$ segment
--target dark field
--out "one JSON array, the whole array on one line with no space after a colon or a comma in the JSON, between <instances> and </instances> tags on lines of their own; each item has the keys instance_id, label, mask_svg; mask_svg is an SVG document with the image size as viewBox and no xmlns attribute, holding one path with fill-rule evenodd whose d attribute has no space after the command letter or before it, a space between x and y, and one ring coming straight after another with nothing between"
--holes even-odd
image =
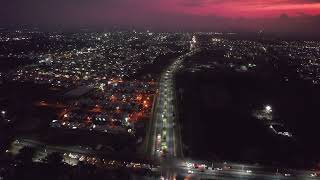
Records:
<instances>
[{"instance_id":1,"label":"dark field","mask_svg":"<svg viewBox=\"0 0 320 180\"><path fill-rule=\"evenodd\" d=\"M180 119L182 126L182 134L184 145L184 150L185 156L210 160L226 160L269 164L285 166L303 167L312 166L319 162L319 156L320 144L316 141L320 134L319 127L320 123L318 119L319 115L320 99L319 88L298 80L286 82L282 81L280 76L275 73L271 74L261 74L256 72L238 73L233 71L204 70L197 72L181 72L177 77L177 84L180 113ZM254 110L263 108L267 104L272 105L274 112L276 122L282 123L294 134L294 138L289 138L273 134L265 124L251 115Z\"/></svg>"},{"instance_id":2,"label":"dark field","mask_svg":"<svg viewBox=\"0 0 320 180\"><path fill-rule=\"evenodd\" d=\"M28 65L34 63L34 60L33 60L26 58L19 59L17 58L6 58L0 57L0 72L8 72L15 69L19 67L24 67L22 66Z\"/></svg>"},{"instance_id":3,"label":"dark field","mask_svg":"<svg viewBox=\"0 0 320 180\"><path fill-rule=\"evenodd\" d=\"M41 108L36 106L35 103L44 100L52 102L56 102L59 94L59 90L50 88L47 86L42 85L37 85L30 83L21 83L10 82L0 85L0 110L6 110L8 117L11 121L9 124L0 123L1 146L0 148L6 147L7 143L9 143L12 138L21 136L30 135L32 136L37 134L38 135L43 132L47 132L48 128L48 124L50 120L56 116L56 109L48 108Z\"/></svg>"}]
</instances>

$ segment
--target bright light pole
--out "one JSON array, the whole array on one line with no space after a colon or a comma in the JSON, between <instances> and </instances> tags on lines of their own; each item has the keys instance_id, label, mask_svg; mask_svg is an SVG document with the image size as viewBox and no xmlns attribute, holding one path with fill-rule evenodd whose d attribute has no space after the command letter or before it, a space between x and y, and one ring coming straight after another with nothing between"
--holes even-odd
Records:
<instances>
[{"instance_id":1,"label":"bright light pole","mask_svg":"<svg viewBox=\"0 0 320 180\"><path fill-rule=\"evenodd\" d=\"M1 116L4 118L6 115L6 111L2 110L1 112Z\"/></svg>"},{"instance_id":2,"label":"bright light pole","mask_svg":"<svg viewBox=\"0 0 320 180\"><path fill-rule=\"evenodd\" d=\"M267 113L271 113L272 111L272 107L270 105L266 105L268 106L265 106L265 110Z\"/></svg>"}]
</instances>

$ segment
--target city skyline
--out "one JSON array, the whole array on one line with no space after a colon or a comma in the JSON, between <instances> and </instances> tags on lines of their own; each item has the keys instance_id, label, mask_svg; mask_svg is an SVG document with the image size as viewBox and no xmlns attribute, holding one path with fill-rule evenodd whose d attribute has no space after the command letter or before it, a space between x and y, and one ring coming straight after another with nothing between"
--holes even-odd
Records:
<instances>
[{"instance_id":1,"label":"city skyline","mask_svg":"<svg viewBox=\"0 0 320 180\"><path fill-rule=\"evenodd\" d=\"M60 0L54 1L46 1L33 0L27 2L13 1L3 2L0 8L1 12L0 25L4 27L12 25L57 25L65 27L78 27L82 26L107 27L129 27L165 31L179 31L184 30L199 31L203 30L208 31L212 30L227 31L257 31L262 29L268 32L303 33L316 33L319 28L320 14L320 1L312 0L296 0L292 1L284 0L259 1L255 0L243 0L234 2L229 0L171 0L155 1L137 0L135 1L123 0L116 1L112 0L105 1L101 0L89 1L84 0L80 1L69 0L65 1Z\"/></svg>"}]
</instances>

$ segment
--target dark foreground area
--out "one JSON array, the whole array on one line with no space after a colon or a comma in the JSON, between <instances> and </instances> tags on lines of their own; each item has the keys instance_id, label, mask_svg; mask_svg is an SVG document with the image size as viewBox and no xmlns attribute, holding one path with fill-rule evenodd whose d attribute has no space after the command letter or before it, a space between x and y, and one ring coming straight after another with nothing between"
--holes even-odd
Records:
<instances>
[{"instance_id":1,"label":"dark foreground area","mask_svg":"<svg viewBox=\"0 0 320 180\"><path fill-rule=\"evenodd\" d=\"M239 72L228 70L202 70L197 72L183 71L177 76L177 86L180 111L180 119L182 126L182 134L184 145L184 152L186 156L197 158L215 160L226 160L268 164L275 165L299 167L307 167L314 166L318 163L320 146L316 141L316 137L320 136L319 129L318 112L317 108L320 104L319 88L297 80L285 83L277 73ZM269 126L262 121L252 116L252 112L265 106L267 104L273 105L274 121L285 125L295 135L291 138L278 135L271 132Z\"/></svg>"}]
</instances>

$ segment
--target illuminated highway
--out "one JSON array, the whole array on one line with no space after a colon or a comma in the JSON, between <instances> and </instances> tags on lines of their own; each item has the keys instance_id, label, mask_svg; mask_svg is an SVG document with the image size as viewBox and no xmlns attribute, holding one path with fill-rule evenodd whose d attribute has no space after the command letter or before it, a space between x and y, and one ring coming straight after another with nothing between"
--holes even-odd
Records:
<instances>
[{"instance_id":1,"label":"illuminated highway","mask_svg":"<svg viewBox=\"0 0 320 180\"><path fill-rule=\"evenodd\" d=\"M159 86L159 94L155 105L153 122L154 121L153 128L152 141L153 142L149 144L152 146L151 155L153 160L159 161L176 157L181 157L181 153L180 138L179 134L176 132L178 127L175 117L177 113L174 105L175 99L174 82L173 78L174 74L178 69L181 64L182 60L185 56L181 56L172 64L171 64L161 76Z\"/></svg>"},{"instance_id":2,"label":"illuminated highway","mask_svg":"<svg viewBox=\"0 0 320 180\"><path fill-rule=\"evenodd\" d=\"M177 174L178 174L186 179L260 179L272 180L293 179L303 180L312 179L320 179L320 177L317 177L317 172L311 171L298 170L280 169L275 168L256 165L241 164L224 162L220 163L215 162L215 163L196 161L191 160L187 162L188 161L176 161L178 167Z\"/></svg>"},{"instance_id":3,"label":"illuminated highway","mask_svg":"<svg viewBox=\"0 0 320 180\"><path fill-rule=\"evenodd\" d=\"M315 177L316 172L310 171L277 169L270 167L266 167L258 165L249 165L223 162L219 163L215 162L213 163L201 161L189 160L181 160L177 158L171 158L170 161L163 160L162 165L154 170L162 175L162 179L171 180L178 179L178 177L182 177L184 179L220 179L224 180L235 179L241 179L246 180L255 179L262 180L260 179L273 180L288 180L292 179L305 180L313 180L320 179L320 177ZM36 161L43 159L49 154L53 152L58 152L76 155L79 156L84 156L93 155L97 152L88 149L76 147L43 146L43 144L36 141L24 139L14 141L11 151L14 155L24 146L32 147L42 149L47 149L44 151L38 151L34 159ZM68 156L64 156L64 161L72 165L76 165L78 162L77 158L73 158ZM153 177L148 179L154 179Z\"/></svg>"},{"instance_id":4,"label":"illuminated highway","mask_svg":"<svg viewBox=\"0 0 320 180\"><path fill-rule=\"evenodd\" d=\"M154 107L153 118L151 123L151 127L150 134L147 136L148 148L147 152L149 152L150 157L156 162L160 163L160 170L162 175L164 179L176 179L177 174L181 172L180 171L178 165L179 164L177 159L183 158L182 148L181 147L180 126L177 120L177 115L175 94L174 79L175 74L179 69L183 61L187 56L191 56L195 52L195 45L196 41L194 36L190 44L190 52L177 58L161 75L159 82L159 89L157 98Z\"/></svg>"},{"instance_id":5,"label":"illuminated highway","mask_svg":"<svg viewBox=\"0 0 320 180\"><path fill-rule=\"evenodd\" d=\"M180 127L179 123L176 119L177 114L176 109L175 102L176 104L175 95L174 78L175 74L179 69L183 61L186 57L191 55L196 52L196 39L194 35L190 43L190 52L177 58L161 75L159 82L159 87L158 96L155 104L153 117L153 121L151 129L151 137L149 134L149 146L151 158L157 161L179 158L183 157L181 146Z\"/></svg>"}]
</instances>

